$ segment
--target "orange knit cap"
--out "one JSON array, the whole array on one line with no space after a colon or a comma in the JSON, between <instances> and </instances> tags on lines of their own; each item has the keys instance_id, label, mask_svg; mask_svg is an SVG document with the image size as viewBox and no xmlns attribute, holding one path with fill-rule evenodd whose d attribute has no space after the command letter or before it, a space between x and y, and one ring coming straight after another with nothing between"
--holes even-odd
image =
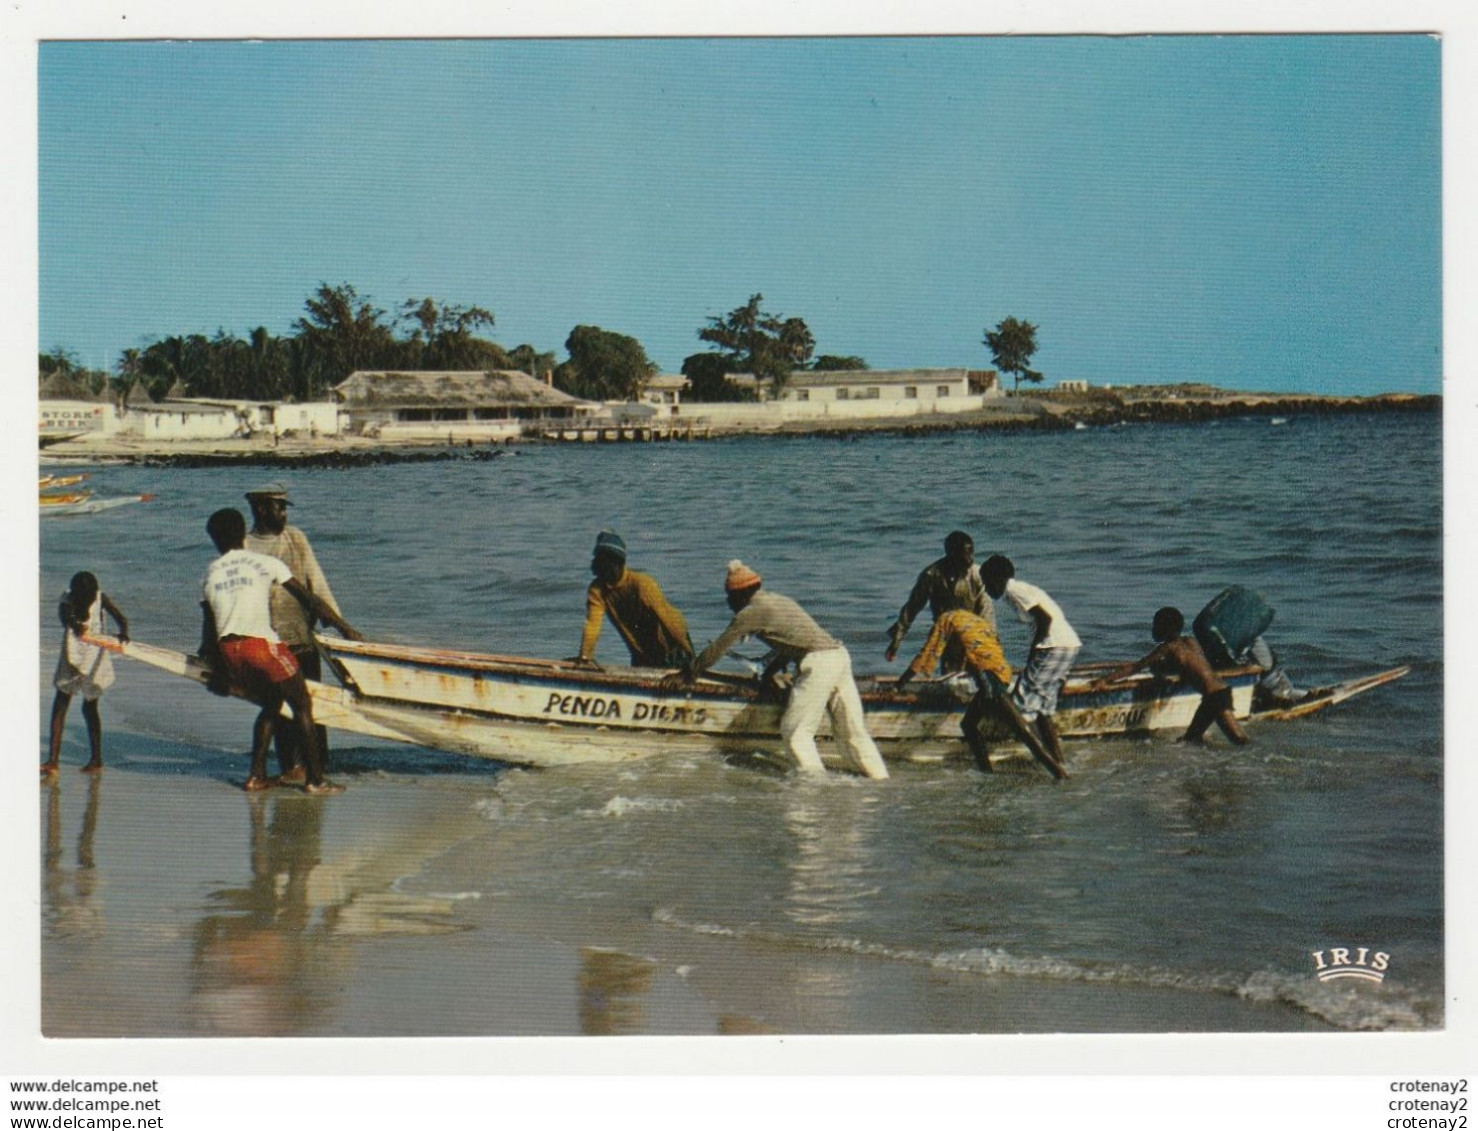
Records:
<instances>
[{"instance_id":1,"label":"orange knit cap","mask_svg":"<svg viewBox=\"0 0 1478 1131\"><path fill-rule=\"evenodd\" d=\"M744 590L757 586L762 582L759 574L736 558L728 563L725 585L726 592L734 592Z\"/></svg>"}]
</instances>

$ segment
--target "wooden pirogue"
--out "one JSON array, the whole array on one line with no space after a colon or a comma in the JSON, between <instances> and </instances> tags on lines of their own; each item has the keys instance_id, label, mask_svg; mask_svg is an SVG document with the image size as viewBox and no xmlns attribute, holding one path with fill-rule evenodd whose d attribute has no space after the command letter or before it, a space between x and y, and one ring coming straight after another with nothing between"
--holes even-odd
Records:
<instances>
[{"instance_id":1,"label":"wooden pirogue","mask_svg":"<svg viewBox=\"0 0 1478 1131\"><path fill-rule=\"evenodd\" d=\"M761 695L753 680L741 676L701 678L692 688L663 688L664 671L612 666L593 671L560 661L318 637L319 645L343 687L309 681L317 722L354 733L521 765L554 766L578 763L615 763L664 752L780 755L783 749L779 726L783 703ZM1103 692L1091 685L1115 664L1094 664L1077 667L1063 690L1054 722L1065 739L1185 729L1194 714L1200 694L1178 682L1141 674ZM915 683L899 693L891 676L859 679L868 726L885 759L931 761L969 756L958 729L964 704L947 680ZM1410 669L1401 667L1316 691L1307 700L1285 709L1254 713L1251 698L1259 670L1246 666L1220 673L1232 687L1235 713L1242 719L1292 718L1312 714L1404 676ZM200 683L209 671L194 656L135 642L123 645L109 639L101 641L125 655ZM1001 739L992 749L993 761L1025 752ZM824 761L837 765L825 727L818 736Z\"/></svg>"}]
</instances>

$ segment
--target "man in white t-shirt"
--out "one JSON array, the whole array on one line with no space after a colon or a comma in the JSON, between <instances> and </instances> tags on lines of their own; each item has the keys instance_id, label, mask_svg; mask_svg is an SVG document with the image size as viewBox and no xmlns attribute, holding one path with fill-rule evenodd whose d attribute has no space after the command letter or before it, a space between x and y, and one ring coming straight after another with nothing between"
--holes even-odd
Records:
<instances>
[{"instance_id":1,"label":"man in white t-shirt","mask_svg":"<svg viewBox=\"0 0 1478 1131\"><path fill-rule=\"evenodd\" d=\"M243 549L247 524L239 511L229 508L212 513L206 529L221 556L211 563L203 581L203 621L201 655L212 669L211 690L224 695L235 689L263 708L254 725L251 770L244 787L249 791L264 789L275 783L266 774L266 754L284 701L291 706L305 756L305 791L313 795L341 791L325 779L312 716L312 704L304 678L290 649L277 637L271 622L271 597L274 585L283 587L327 623L353 639L359 636L334 610L295 579L289 567L277 558Z\"/></svg>"},{"instance_id":2,"label":"man in white t-shirt","mask_svg":"<svg viewBox=\"0 0 1478 1131\"><path fill-rule=\"evenodd\" d=\"M1018 674L1011 694L1023 718L1034 724L1043 741L1059 765L1064 764L1060 740L1052 720L1060 691L1081 648L1081 641L1055 601L1038 587L1016 579L1013 561L1001 555L992 555L981 567L981 576L988 594L996 601L1004 596L1016 611L1018 619L1034 626L1026 666Z\"/></svg>"}]
</instances>

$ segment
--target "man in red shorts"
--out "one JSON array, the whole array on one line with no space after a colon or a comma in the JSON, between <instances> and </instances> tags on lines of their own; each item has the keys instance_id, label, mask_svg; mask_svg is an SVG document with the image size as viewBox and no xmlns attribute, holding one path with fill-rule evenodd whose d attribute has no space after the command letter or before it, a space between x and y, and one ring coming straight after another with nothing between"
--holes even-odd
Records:
<instances>
[{"instance_id":1,"label":"man in red shorts","mask_svg":"<svg viewBox=\"0 0 1478 1131\"><path fill-rule=\"evenodd\" d=\"M311 794L335 793L343 789L325 780L306 682L291 651L272 629L270 607L272 587L278 584L348 638L362 638L334 610L295 579L287 565L276 558L243 549L247 527L241 512L228 508L213 513L206 529L221 556L210 564L203 583L203 622L201 655L213 670L211 690L223 695L235 688L262 708L254 726L251 770L243 788L249 791L265 789L275 783L266 775L266 756L283 703L290 704L301 738L306 774L305 791Z\"/></svg>"}]
</instances>

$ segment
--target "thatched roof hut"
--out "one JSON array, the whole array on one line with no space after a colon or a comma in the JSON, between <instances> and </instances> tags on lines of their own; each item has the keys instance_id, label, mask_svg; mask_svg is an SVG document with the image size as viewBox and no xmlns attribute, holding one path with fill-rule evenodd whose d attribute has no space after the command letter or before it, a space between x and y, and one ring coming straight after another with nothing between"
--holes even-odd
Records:
<instances>
[{"instance_id":1,"label":"thatched roof hut","mask_svg":"<svg viewBox=\"0 0 1478 1131\"><path fill-rule=\"evenodd\" d=\"M597 406L551 387L521 371L495 370L487 371L357 371L333 389L334 398L351 413L399 414L407 411L441 413L485 413L495 411L518 417L574 415L575 410Z\"/></svg>"},{"instance_id":2,"label":"thatched roof hut","mask_svg":"<svg viewBox=\"0 0 1478 1131\"><path fill-rule=\"evenodd\" d=\"M156 403L143 383L139 381L134 383L128 392L124 400L125 408L138 408L151 406Z\"/></svg>"},{"instance_id":3,"label":"thatched roof hut","mask_svg":"<svg viewBox=\"0 0 1478 1131\"><path fill-rule=\"evenodd\" d=\"M38 384L38 400L49 400L92 401L97 399L88 387L72 375L56 370Z\"/></svg>"}]
</instances>

